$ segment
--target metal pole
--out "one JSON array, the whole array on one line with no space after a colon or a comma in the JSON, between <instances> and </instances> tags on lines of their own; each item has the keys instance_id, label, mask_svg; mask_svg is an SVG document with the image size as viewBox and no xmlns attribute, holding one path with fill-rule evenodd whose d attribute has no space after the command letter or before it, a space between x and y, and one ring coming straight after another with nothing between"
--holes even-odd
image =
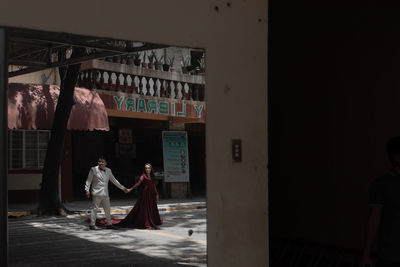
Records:
<instances>
[{"instance_id":1,"label":"metal pole","mask_svg":"<svg viewBox=\"0 0 400 267\"><path fill-rule=\"evenodd\" d=\"M7 39L7 32L5 28L0 28L0 266L8 266L8 203L7 180L8 167L7 160L7 152L8 150L7 145L8 113L8 99L7 95L8 81L8 75L7 48L8 44Z\"/></svg>"}]
</instances>

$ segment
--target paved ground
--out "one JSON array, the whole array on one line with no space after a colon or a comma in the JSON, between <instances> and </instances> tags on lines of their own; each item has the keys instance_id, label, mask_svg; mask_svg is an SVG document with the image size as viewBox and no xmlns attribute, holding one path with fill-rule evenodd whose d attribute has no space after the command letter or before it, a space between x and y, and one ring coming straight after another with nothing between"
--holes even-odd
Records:
<instances>
[{"instance_id":1,"label":"paved ground","mask_svg":"<svg viewBox=\"0 0 400 267\"><path fill-rule=\"evenodd\" d=\"M205 198L195 198L191 199L160 199L158 205L159 211L185 210L188 209L199 209L206 208L206 202ZM24 203L20 204L16 203L11 203L8 207L8 212L9 216L13 217L17 217L29 215L35 212L37 208L37 203ZM137 199L111 199L111 208L112 213L119 214L124 214L128 213L134 204ZM90 209L90 200L84 200L69 202L64 204L67 209L74 212L84 212Z\"/></svg>"},{"instance_id":2,"label":"paved ground","mask_svg":"<svg viewBox=\"0 0 400 267\"><path fill-rule=\"evenodd\" d=\"M14 218L9 218L9 266L88 266L92 265L101 266L206 266L206 216L205 201L164 201L160 200L161 217L165 221L160 230L142 230L132 229L88 231L88 224L84 222L86 218L84 207L88 208L88 203L69 203L69 208L81 212L65 217L39 217L31 215ZM113 217L123 217L125 214L117 214L117 210L128 211L132 203L120 203L116 201L112 201L114 213ZM189 236L188 230L193 230L193 234Z\"/></svg>"}]
</instances>

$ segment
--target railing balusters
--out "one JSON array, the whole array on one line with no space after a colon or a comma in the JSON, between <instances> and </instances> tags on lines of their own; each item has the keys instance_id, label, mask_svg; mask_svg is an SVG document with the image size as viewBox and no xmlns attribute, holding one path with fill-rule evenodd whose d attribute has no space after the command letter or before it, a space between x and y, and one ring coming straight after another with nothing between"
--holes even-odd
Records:
<instances>
[{"instance_id":1,"label":"railing balusters","mask_svg":"<svg viewBox=\"0 0 400 267\"><path fill-rule=\"evenodd\" d=\"M108 80L108 87L111 92L113 89L112 73L113 74L112 72L108 72L109 77Z\"/></svg>"},{"instance_id":2,"label":"railing balusters","mask_svg":"<svg viewBox=\"0 0 400 267\"><path fill-rule=\"evenodd\" d=\"M115 83L116 85L115 90L117 91L121 91L120 88L120 75L119 73L115 73L116 75L116 79Z\"/></svg>"},{"instance_id":3,"label":"railing balusters","mask_svg":"<svg viewBox=\"0 0 400 267\"><path fill-rule=\"evenodd\" d=\"M174 86L174 98L177 99L178 99L178 84L179 82L172 81L172 82Z\"/></svg>"},{"instance_id":4,"label":"railing balusters","mask_svg":"<svg viewBox=\"0 0 400 267\"><path fill-rule=\"evenodd\" d=\"M88 70L87 74L87 78L86 80L87 84L87 88L90 89L92 89L93 85L92 87L92 70Z\"/></svg>"},{"instance_id":5,"label":"railing balusters","mask_svg":"<svg viewBox=\"0 0 400 267\"><path fill-rule=\"evenodd\" d=\"M133 87L131 86L132 80L132 75L128 74L127 77L127 90L129 94L130 92L130 95L133 91Z\"/></svg>"},{"instance_id":6,"label":"railing balusters","mask_svg":"<svg viewBox=\"0 0 400 267\"><path fill-rule=\"evenodd\" d=\"M167 83L167 93L165 97L169 98L170 97L171 97L172 90L171 85L171 81L168 80Z\"/></svg>"},{"instance_id":7,"label":"railing balusters","mask_svg":"<svg viewBox=\"0 0 400 267\"><path fill-rule=\"evenodd\" d=\"M128 92L128 88L127 77L128 75L124 73L121 75L123 75L124 81L123 86L123 90L124 92Z\"/></svg>"},{"instance_id":8,"label":"railing balusters","mask_svg":"<svg viewBox=\"0 0 400 267\"><path fill-rule=\"evenodd\" d=\"M93 88L91 89L98 89L99 87L99 71L96 69L95 69L92 76L93 76Z\"/></svg>"},{"instance_id":9,"label":"railing balusters","mask_svg":"<svg viewBox=\"0 0 400 267\"><path fill-rule=\"evenodd\" d=\"M181 99L184 100L188 99L187 98L187 94L186 91L187 93L186 87L187 89L187 83L183 82L182 85L182 95Z\"/></svg>"},{"instance_id":10,"label":"railing balusters","mask_svg":"<svg viewBox=\"0 0 400 267\"><path fill-rule=\"evenodd\" d=\"M99 82L100 84L99 89L104 90L104 70L100 70L99 73L100 71L100 78Z\"/></svg>"},{"instance_id":11,"label":"railing balusters","mask_svg":"<svg viewBox=\"0 0 400 267\"><path fill-rule=\"evenodd\" d=\"M152 85L153 83L152 87L152 91L151 96L156 96L157 92L157 86L156 79L152 78Z\"/></svg>"},{"instance_id":12,"label":"railing balusters","mask_svg":"<svg viewBox=\"0 0 400 267\"><path fill-rule=\"evenodd\" d=\"M194 84L189 84L189 91L188 94L189 92L188 98L189 96L189 100L193 100L194 98L193 99Z\"/></svg>"},{"instance_id":13,"label":"railing balusters","mask_svg":"<svg viewBox=\"0 0 400 267\"><path fill-rule=\"evenodd\" d=\"M97 89L98 81L97 82L98 74L98 70L94 69L93 71L92 69L92 87L89 89Z\"/></svg>"},{"instance_id":14,"label":"railing balusters","mask_svg":"<svg viewBox=\"0 0 400 267\"><path fill-rule=\"evenodd\" d=\"M138 93L137 86L136 88L136 83L135 81L136 77L135 75L131 75L131 80L132 78L131 84L132 92L136 94Z\"/></svg>"},{"instance_id":15,"label":"railing balusters","mask_svg":"<svg viewBox=\"0 0 400 267\"><path fill-rule=\"evenodd\" d=\"M179 99L180 91L180 86L181 88L180 82L175 82L175 91L174 89L175 93L175 99Z\"/></svg>"},{"instance_id":16,"label":"railing balusters","mask_svg":"<svg viewBox=\"0 0 400 267\"><path fill-rule=\"evenodd\" d=\"M182 99L187 100L189 100L189 95L188 97L189 93L188 95L189 89L189 85L188 83L184 83L183 90L183 92ZM186 89L187 87L187 91Z\"/></svg>"},{"instance_id":17,"label":"railing balusters","mask_svg":"<svg viewBox=\"0 0 400 267\"><path fill-rule=\"evenodd\" d=\"M144 88L143 80L143 76L138 76L139 78L139 94L143 95L144 94L143 89L144 89L143 86Z\"/></svg>"},{"instance_id":18,"label":"railing balusters","mask_svg":"<svg viewBox=\"0 0 400 267\"><path fill-rule=\"evenodd\" d=\"M101 65L94 64L91 68L84 68L80 73L77 80L77 86L92 89L119 91L126 92L130 94L138 94L163 98L169 98L182 100L203 101L204 97L204 77L197 75L192 77L178 73L171 75L166 75L165 71L157 75L156 70L150 71L143 69L140 73L137 66L132 66L132 70L128 70L123 72L113 66L108 69ZM114 64L126 61L126 65L131 63L132 59L117 56L102 62L103 64L112 60L116 63L109 63Z\"/></svg>"},{"instance_id":19,"label":"railing balusters","mask_svg":"<svg viewBox=\"0 0 400 267\"><path fill-rule=\"evenodd\" d=\"M147 90L145 95L149 96L150 94L151 96L150 91L150 82L151 78L145 77L146 81L146 90Z\"/></svg>"},{"instance_id":20,"label":"railing balusters","mask_svg":"<svg viewBox=\"0 0 400 267\"><path fill-rule=\"evenodd\" d=\"M153 87L152 85L153 91L152 96L155 96L153 97L157 96L158 87L157 80L158 79L153 78Z\"/></svg>"},{"instance_id":21,"label":"railing balusters","mask_svg":"<svg viewBox=\"0 0 400 267\"><path fill-rule=\"evenodd\" d=\"M161 84L160 79L156 79L155 86L156 89L154 90L156 90L154 94L154 96L160 97L161 95Z\"/></svg>"},{"instance_id":22,"label":"railing balusters","mask_svg":"<svg viewBox=\"0 0 400 267\"><path fill-rule=\"evenodd\" d=\"M127 74L126 75L126 90L125 88L126 92L127 92L131 94L133 90L133 87L131 86L131 82L127 81L130 79L131 81L132 79L131 75ZM125 85L125 82L124 83Z\"/></svg>"},{"instance_id":23,"label":"railing balusters","mask_svg":"<svg viewBox=\"0 0 400 267\"><path fill-rule=\"evenodd\" d=\"M93 89L94 87L94 76L95 70L90 70L89 69L88 74L87 80L88 84L87 88L89 89Z\"/></svg>"},{"instance_id":24,"label":"railing balusters","mask_svg":"<svg viewBox=\"0 0 400 267\"><path fill-rule=\"evenodd\" d=\"M182 82L178 83L180 84L180 92L179 99L183 100L184 98L185 90L184 85L186 84Z\"/></svg>"},{"instance_id":25,"label":"railing balusters","mask_svg":"<svg viewBox=\"0 0 400 267\"><path fill-rule=\"evenodd\" d=\"M165 93L164 80L162 79L158 80L160 81L159 94L160 97L165 97Z\"/></svg>"},{"instance_id":26,"label":"railing balusters","mask_svg":"<svg viewBox=\"0 0 400 267\"><path fill-rule=\"evenodd\" d=\"M153 78L152 79L153 84L152 87L152 91L151 95L154 96L158 95L157 94L157 90L158 86L157 83L157 79Z\"/></svg>"}]
</instances>

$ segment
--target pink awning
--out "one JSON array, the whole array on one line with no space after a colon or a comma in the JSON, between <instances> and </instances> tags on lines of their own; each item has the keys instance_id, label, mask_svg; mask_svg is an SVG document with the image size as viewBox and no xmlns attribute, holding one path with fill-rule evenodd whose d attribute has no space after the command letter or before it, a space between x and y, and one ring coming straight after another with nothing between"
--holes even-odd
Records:
<instances>
[{"instance_id":1,"label":"pink awning","mask_svg":"<svg viewBox=\"0 0 400 267\"><path fill-rule=\"evenodd\" d=\"M8 129L51 129L60 90L59 86L49 85L39 85L15 83L10 83L8 89ZM103 102L97 92L82 88L75 88L74 97L76 104L73 105L68 123L68 129L73 130L87 130L91 131L96 130L109 130L108 116Z\"/></svg>"}]
</instances>

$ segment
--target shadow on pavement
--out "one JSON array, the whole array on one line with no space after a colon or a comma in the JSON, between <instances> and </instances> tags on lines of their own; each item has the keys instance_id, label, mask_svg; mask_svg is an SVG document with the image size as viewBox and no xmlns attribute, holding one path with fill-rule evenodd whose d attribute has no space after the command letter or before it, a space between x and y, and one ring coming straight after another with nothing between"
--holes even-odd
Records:
<instances>
[{"instance_id":1,"label":"shadow on pavement","mask_svg":"<svg viewBox=\"0 0 400 267\"><path fill-rule=\"evenodd\" d=\"M115 231L111 230L87 231L87 225L83 222L82 217L32 217L28 219L9 219L9 266L88 266L92 265L101 266L175 266L205 266L205 258L198 255L198 252L192 242L185 240L170 242L166 245L160 244L152 246L149 242L140 238L139 232ZM151 248L155 253L160 252L160 257L152 257L141 252ZM204 263L198 265L199 256ZM166 259L165 255L171 255Z\"/></svg>"}]
</instances>

